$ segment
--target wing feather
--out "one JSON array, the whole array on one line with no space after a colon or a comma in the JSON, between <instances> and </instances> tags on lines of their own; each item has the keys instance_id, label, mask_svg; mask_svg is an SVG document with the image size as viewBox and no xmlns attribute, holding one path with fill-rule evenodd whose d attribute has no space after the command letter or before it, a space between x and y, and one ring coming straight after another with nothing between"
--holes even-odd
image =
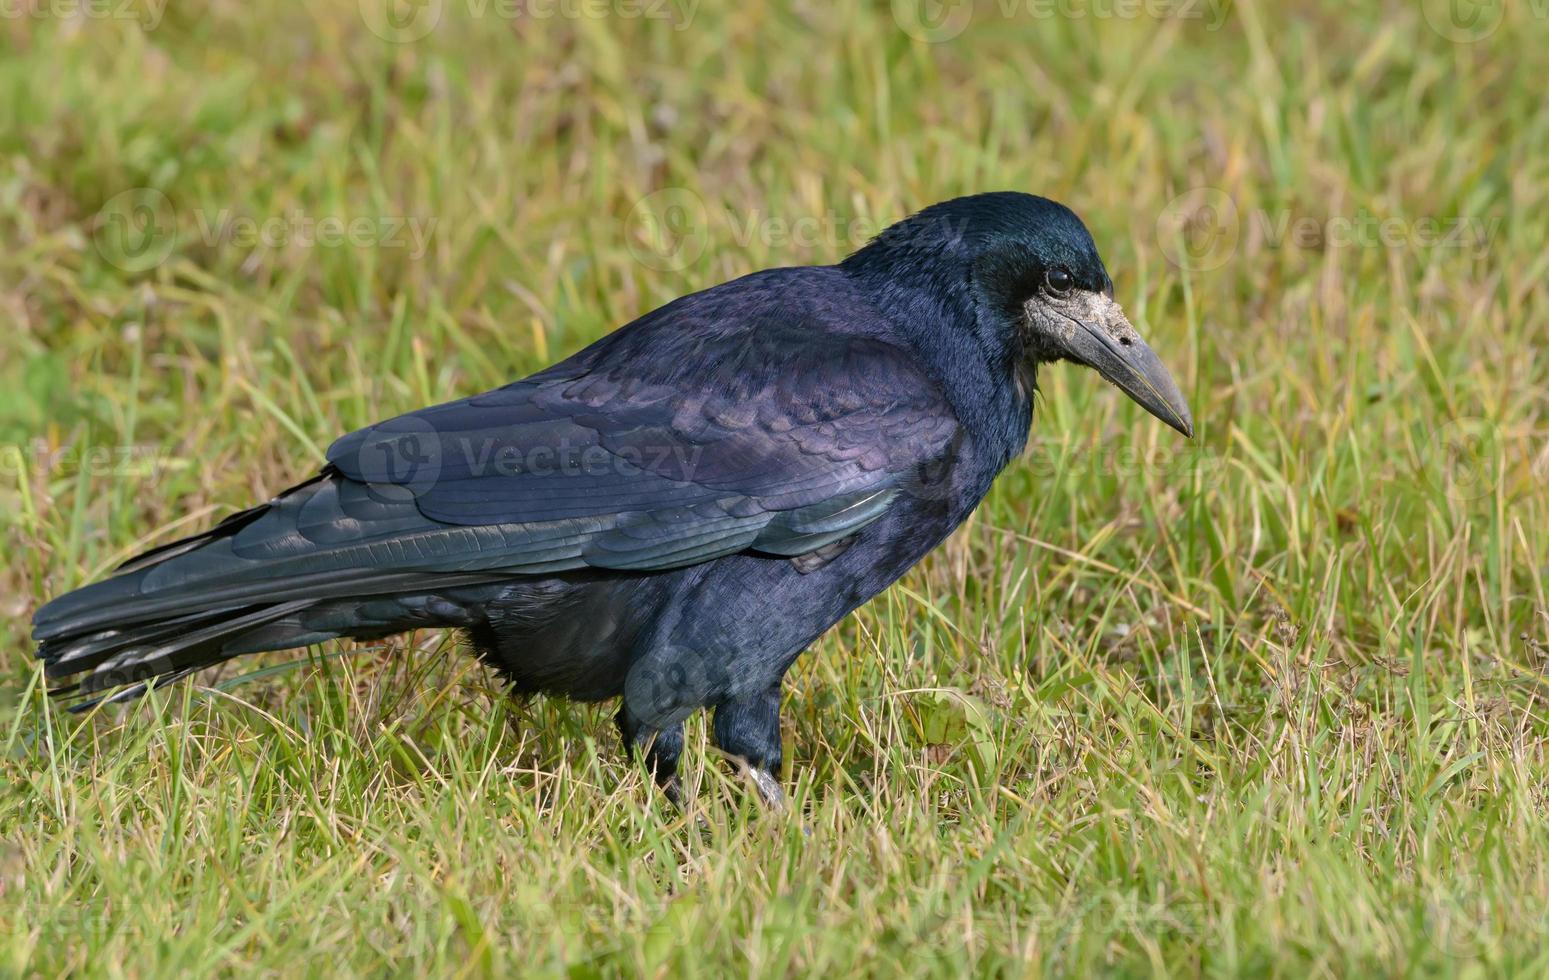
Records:
<instances>
[{"instance_id":1,"label":"wing feather","mask_svg":"<svg viewBox=\"0 0 1549 980\"><path fill-rule=\"evenodd\" d=\"M905 350L811 313L762 316L709 290L657 311L548 371L492 392L415 412L345 436L332 445L323 475L192 540L156 550L126 565L121 575L62 598L39 612L35 625L40 639L234 607L364 595L583 568L651 570L679 567L750 549L777 555L798 555L830 545L882 516L916 471L945 455L958 426L944 398ZM793 298L771 292L767 302L783 309Z\"/></svg>"}]
</instances>

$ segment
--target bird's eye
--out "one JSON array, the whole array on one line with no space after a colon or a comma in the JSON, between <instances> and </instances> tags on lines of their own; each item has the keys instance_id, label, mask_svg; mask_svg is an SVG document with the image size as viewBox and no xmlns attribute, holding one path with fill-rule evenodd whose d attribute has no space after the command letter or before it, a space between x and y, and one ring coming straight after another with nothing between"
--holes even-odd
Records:
<instances>
[{"instance_id":1,"label":"bird's eye","mask_svg":"<svg viewBox=\"0 0 1549 980\"><path fill-rule=\"evenodd\" d=\"M1073 278L1070 273L1062 269L1051 269L1046 274L1046 284L1050 293L1057 295L1063 295L1069 292L1074 286Z\"/></svg>"}]
</instances>

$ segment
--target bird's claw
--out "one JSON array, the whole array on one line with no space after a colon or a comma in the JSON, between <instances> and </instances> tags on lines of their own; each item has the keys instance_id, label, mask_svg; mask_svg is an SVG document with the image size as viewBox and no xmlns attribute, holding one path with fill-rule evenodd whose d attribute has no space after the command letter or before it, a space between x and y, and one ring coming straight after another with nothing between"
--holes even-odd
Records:
<instances>
[{"instance_id":1,"label":"bird's claw","mask_svg":"<svg viewBox=\"0 0 1549 980\"><path fill-rule=\"evenodd\" d=\"M747 778L751 781L763 804L771 811L782 813L786 812L788 807L784 793L776 778L767 770L749 766L745 771Z\"/></svg>"}]
</instances>

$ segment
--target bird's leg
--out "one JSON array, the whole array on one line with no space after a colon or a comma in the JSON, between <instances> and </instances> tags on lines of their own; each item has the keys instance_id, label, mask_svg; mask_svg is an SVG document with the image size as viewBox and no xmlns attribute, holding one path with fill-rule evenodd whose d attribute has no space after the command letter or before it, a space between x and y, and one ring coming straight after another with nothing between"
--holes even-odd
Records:
<instances>
[{"instance_id":1,"label":"bird's leg","mask_svg":"<svg viewBox=\"0 0 1549 980\"><path fill-rule=\"evenodd\" d=\"M722 701L716 708L713 726L717 744L743 767L763 802L773 809L784 810L786 801L777 777L781 769L783 755L779 719L781 685L777 682L763 691Z\"/></svg>"},{"instance_id":2,"label":"bird's leg","mask_svg":"<svg viewBox=\"0 0 1549 980\"><path fill-rule=\"evenodd\" d=\"M626 704L620 707L615 719L627 753L632 760L643 753L646 764L655 781L670 801L678 806L683 802L677 771L684 743L683 729L681 723L662 729L652 728L635 719Z\"/></svg>"}]
</instances>

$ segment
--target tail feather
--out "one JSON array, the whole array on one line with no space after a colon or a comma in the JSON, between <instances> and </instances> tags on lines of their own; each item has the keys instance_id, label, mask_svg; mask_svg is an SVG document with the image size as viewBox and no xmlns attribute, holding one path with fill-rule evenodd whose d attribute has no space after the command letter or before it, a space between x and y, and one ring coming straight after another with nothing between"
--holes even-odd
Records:
<instances>
[{"instance_id":1,"label":"tail feather","mask_svg":"<svg viewBox=\"0 0 1549 980\"><path fill-rule=\"evenodd\" d=\"M76 701L66 709L72 713L82 713L103 704L114 704L134 700L148 693L153 682L145 681L109 694ZM189 668L184 670L155 678L154 682L157 687L169 685L194 673L200 668ZM52 696L61 696L73 693L80 687L77 683L64 688L50 690Z\"/></svg>"},{"instance_id":2,"label":"tail feather","mask_svg":"<svg viewBox=\"0 0 1549 980\"><path fill-rule=\"evenodd\" d=\"M69 681L49 691L57 697L86 698L123 687L124 691L72 705L72 711L143 695L149 682L159 686L242 655L307 646L338 638L373 639L422 627L470 628L479 622L475 611L502 586L491 587L412 594L372 596L342 601L299 600L224 610L81 636L44 640L38 648L48 678Z\"/></svg>"},{"instance_id":3,"label":"tail feather","mask_svg":"<svg viewBox=\"0 0 1549 980\"><path fill-rule=\"evenodd\" d=\"M71 639L45 641L40 643L38 653L44 664L46 676L51 679L70 676L93 670L119 656L127 649L150 646L173 638L197 626L199 622L207 624L218 620L218 615L201 617L196 623L187 624L180 620L133 629L115 629Z\"/></svg>"},{"instance_id":4,"label":"tail feather","mask_svg":"<svg viewBox=\"0 0 1549 980\"><path fill-rule=\"evenodd\" d=\"M218 614L234 609L304 600L312 602L417 591L433 586L451 587L484 584L510 577L499 573L481 572L432 573L384 569L330 570L285 574L286 568L275 568L275 576L227 582L215 577L190 581L153 591L142 591L135 572L86 587L58 598L40 610L34 620L34 637L38 642L132 626L152 626L192 615ZM189 553L188 559L207 558L200 551ZM242 569L250 575L256 570Z\"/></svg>"},{"instance_id":5,"label":"tail feather","mask_svg":"<svg viewBox=\"0 0 1549 980\"><path fill-rule=\"evenodd\" d=\"M38 650L50 678L80 677L74 683L56 689L52 694L84 696L130 685L142 685L149 680L163 683L250 651L244 641L268 625L307 608L311 602L301 601L204 615L191 622L187 616L174 621L109 631L81 638L43 641ZM271 636L275 649L294 645L288 635Z\"/></svg>"},{"instance_id":6,"label":"tail feather","mask_svg":"<svg viewBox=\"0 0 1549 980\"><path fill-rule=\"evenodd\" d=\"M159 640L135 638L96 665L82 683L82 690L87 693L148 679L184 669L211 665L229 657L236 641L252 630L306 607L309 603L293 602L258 609L214 622L204 627ZM56 670L74 672L67 657L53 664Z\"/></svg>"},{"instance_id":7,"label":"tail feather","mask_svg":"<svg viewBox=\"0 0 1549 980\"><path fill-rule=\"evenodd\" d=\"M68 681L54 692L81 698L123 688L113 701L240 655L305 646L342 636L366 640L422 627L475 626L483 603L510 583L512 573L479 565L478 529L439 528L420 516L411 500L374 500L367 487L349 484L329 471L263 505L235 515L205 533L152 550L128 562L112 577L56 598L33 616L33 636L48 679ZM468 559L452 545L471 545L475 565L466 568Z\"/></svg>"}]
</instances>

